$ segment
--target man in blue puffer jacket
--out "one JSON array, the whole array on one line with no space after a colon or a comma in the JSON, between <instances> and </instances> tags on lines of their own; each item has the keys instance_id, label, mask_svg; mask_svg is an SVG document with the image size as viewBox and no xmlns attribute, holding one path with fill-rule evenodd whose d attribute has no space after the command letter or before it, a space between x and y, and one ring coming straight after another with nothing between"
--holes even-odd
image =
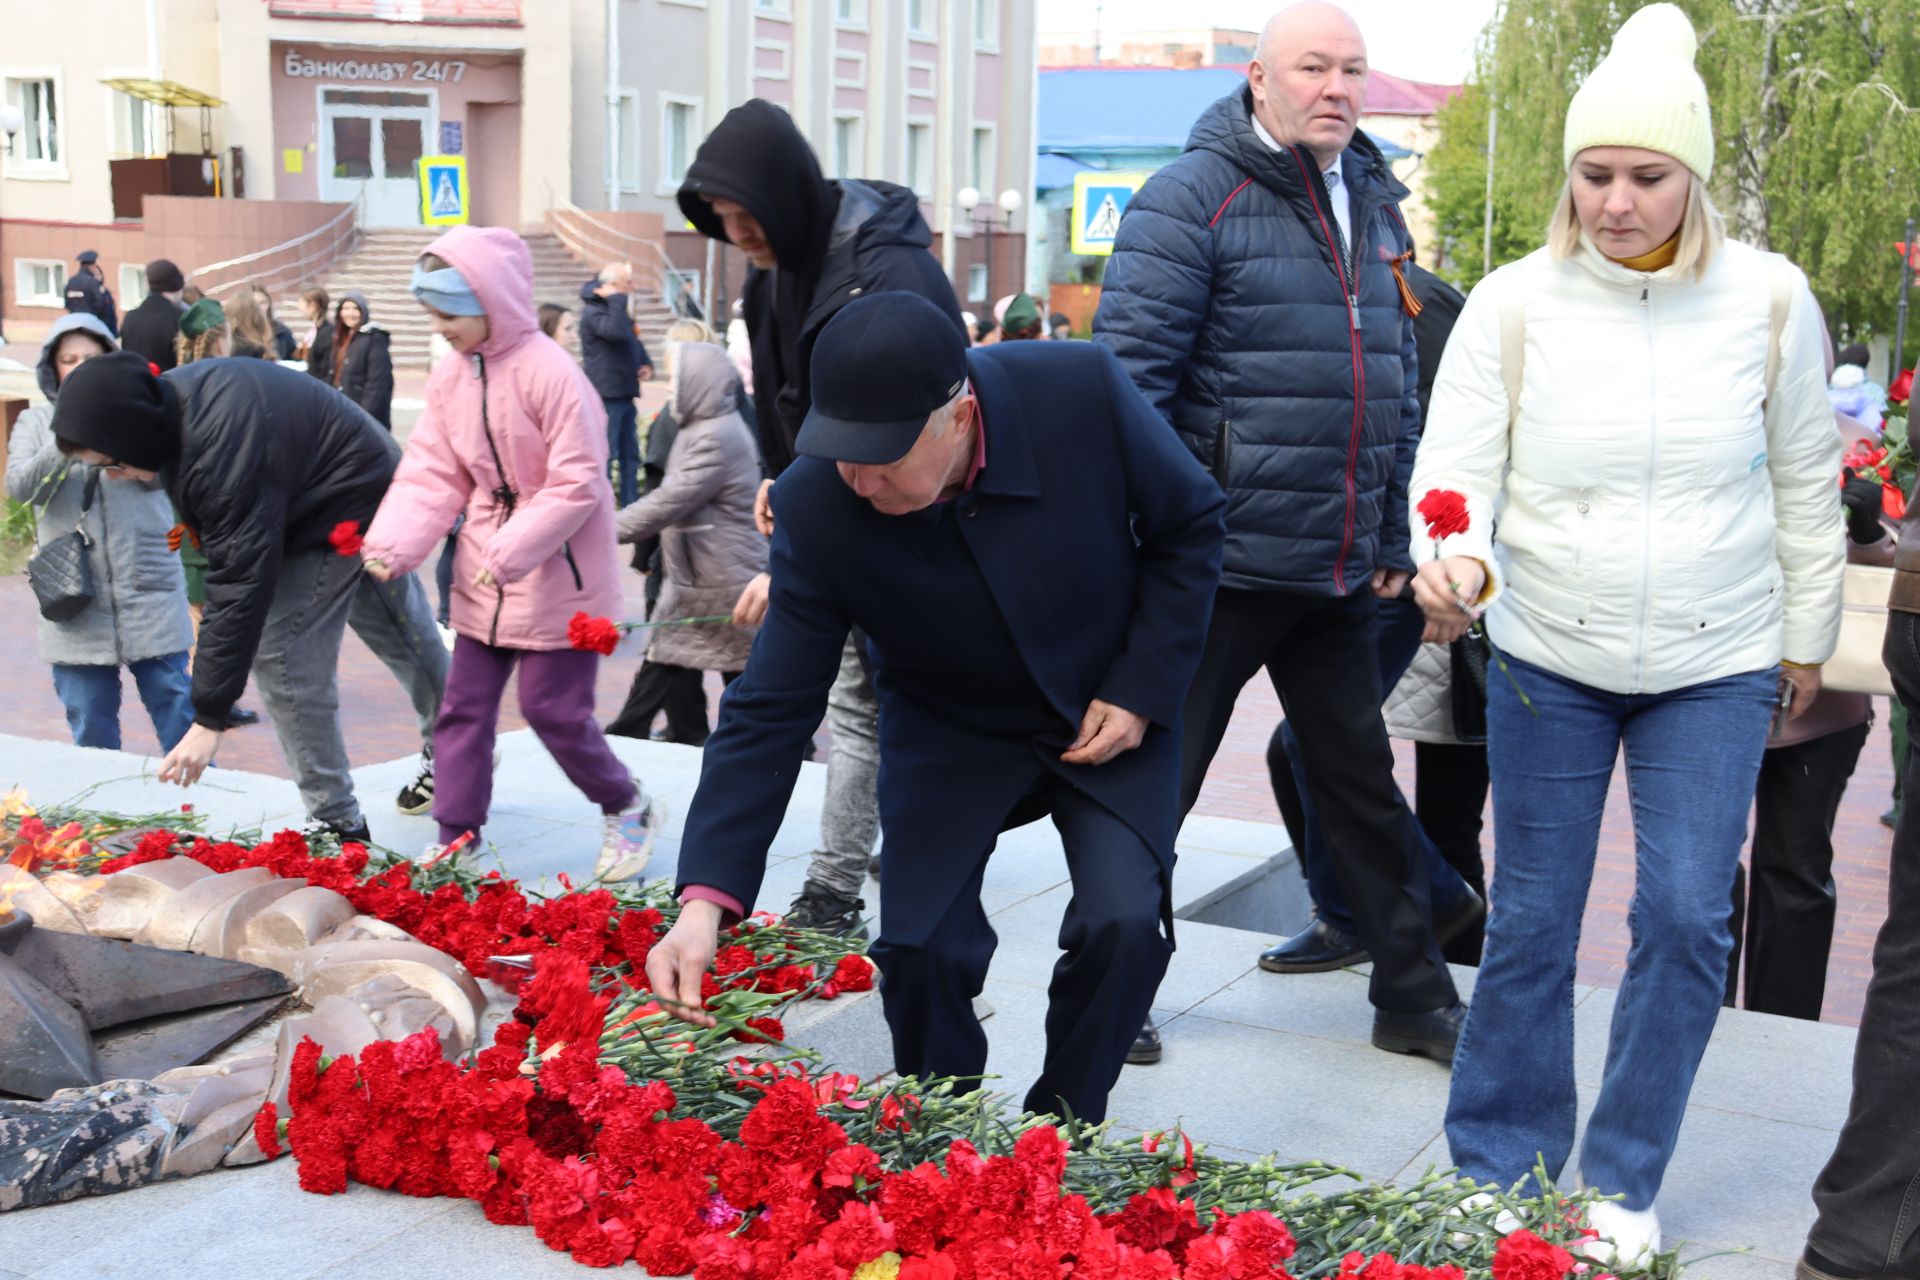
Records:
<instances>
[{"instance_id":1,"label":"man in blue puffer jacket","mask_svg":"<svg viewBox=\"0 0 1920 1280\"><path fill-rule=\"evenodd\" d=\"M1182 806L1191 809L1245 682L1265 666L1296 729L1309 791L1328 831L1342 881L1374 963L1375 1045L1450 1061L1463 1010L1435 942L1425 876L1411 876L1404 803L1394 788L1374 653L1375 597L1397 596L1409 580L1407 489L1420 427L1411 295L1401 282L1412 245L1395 203L1409 194L1357 126L1367 73L1365 42L1349 15L1329 3L1298 3L1269 21L1246 87L1210 107L1193 129L1184 155L1157 173L1129 203L1108 269L1094 330L1221 484L1228 498L1226 554L1205 653L1184 707ZM1143 1060L1157 1055L1151 1025L1137 1048Z\"/></svg>"}]
</instances>

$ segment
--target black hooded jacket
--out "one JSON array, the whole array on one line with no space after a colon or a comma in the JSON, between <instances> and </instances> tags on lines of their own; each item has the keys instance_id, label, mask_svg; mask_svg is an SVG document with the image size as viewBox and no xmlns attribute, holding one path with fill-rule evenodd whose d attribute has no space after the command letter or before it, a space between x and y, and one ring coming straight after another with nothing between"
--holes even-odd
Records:
<instances>
[{"instance_id":1,"label":"black hooded jacket","mask_svg":"<svg viewBox=\"0 0 1920 1280\"><path fill-rule=\"evenodd\" d=\"M339 339L344 330L339 320L339 308L349 302L357 303L363 322L346 347L343 366L337 379L332 374L334 356L330 359L327 377L350 399L361 406L382 425L391 429L391 405L394 384L389 334L372 323L370 310L363 293L349 292L343 295L335 310L333 351L337 352L340 346Z\"/></svg>"},{"instance_id":2,"label":"black hooded jacket","mask_svg":"<svg viewBox=\"0 0 1920 1280\"><path fill-rule=\"evenodd\" d=\"M718 197L742 204L760 225L779 265L772 270L750 269L743 290L743 311L751 342L757 429L767 473L777 476L794 459L794 443L811 403L809 368L815 337L841 306L855 297L878 291L908 291L929 299L949 315L957 331L965 330L950 284L930 250L932 238L912 191L890 183L825 179L813 151L783 109L756 98L731 111L702 144L679 192L680 207L694 227L712 239L728 239L709 201Z\"/></svg>"},{"instance_id":3,"label":"black hooded jacket","mask_svg":"<svg viewBox=\"0 0 1920 1280\"><path fill-rule=\"evenodd\" d=\"M363 410L310 377L265 360L218 357L178 368L165 375L181 406L180 454L159 472L184 522L197 533L208 562L205 609L193 670L192 697L197 723L221 728L245 684L262 635L283 557L296 552L332 552L327 535L341 522L369 523L389 485L401 453L393 438Z\"/></svg>"}]
</instances>

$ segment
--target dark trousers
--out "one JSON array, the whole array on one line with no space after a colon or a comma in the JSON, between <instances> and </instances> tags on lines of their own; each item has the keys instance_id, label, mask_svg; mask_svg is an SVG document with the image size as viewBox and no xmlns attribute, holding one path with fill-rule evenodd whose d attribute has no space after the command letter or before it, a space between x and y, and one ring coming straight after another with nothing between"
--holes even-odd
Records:
<instances>
[{"instance_id":1,"label":"dark trousers","mask_svg":"<svg viewBox=\"0 0 1920 1280\"><path fill-rule=\"evenodd\" d=\"M1850 1112L1836 1149L1812 1190L1819 1215L1808 1237L1809 1250L1848 1271L1903 1280L1920 1277L1920 1104L1920 807L1903 807L1894 836L1890 870L1888 915L1878 937L1857 1041ZM1891 611L1884 655L1898 698L1912 720L1920 706L1920 615ZM1920 759L1910 746L1901 763L1903 795L1913 795L1920 786Z\"/></svg>"},{"instance_id":2,"label":"dark trousers","mask_svg":"<svg viewBox=\"0 0 1920 1280\"><path fill-rule=\"evenodd\" d=\"M1064 953L1055 967L1049 990L1044 1066L1023 1104L1029 1111L1064 1113L1095 1123L1105 1118L1108 1097L1165 971L1173 949L1160 924L1165 874L1157 856L1126 823L1049 773L1037 783L1064 844L1073 890L1057 940ZM987 1065L988 1040L971 1006L982 989L997 939L979 897L990 846L925 944L912 947L893 944L885 934L887 882L883 880L882 934L868 952L880 969L883 1004L900 1074L979 1077Z\"/></svg>"},{"instance_id":3,"label":"dark trousers","mask_svg":"<svg viewBox=\"0 0 1920 1280\"><path fill-rule=\"evenodd\" d=\"M1488 898L1480 841L1490 786L1487 749L1484 744L1452 744L1417 742L1415 746L1416 775L1415 813L1432 846L1481 899ZM1483 920L1448 943L1442 952L1449 963L1477 967L1484 949L1485 925Z\"/></svg>"},{"instance_id":4,"label":"dark trousers","mask_svg":"<svg viewBox=\"0 0 1920 1280\"><path fill-rule=\"evenodd\" d=\"M1457 995L1435 942L1426 875L1414 875L1407 837L1409 815L1392 778L1393 758L1380 711L1383 696L1375 654L1375 598L1365 589L1341 599L1221 588L1216 597L1203 657L1185 702L1181 771L1181 812L1191 811L1243 686L1264 666L1298 735L1306 794L1326 827L1338 881L1354 911L1358 932L1375 961L1369 991L1376 1009L1420 1013L1452 1004Z\"/></svg>"},{"instance_id":5,"label":"dark trousers","mask_svg":"<svg viewBox=\"0 0 1920 1280\"><path fill-rule=\"evenodd\" d=\"M1357 932L1357 923L1339 882L1336 857L1307 787L1291 720L1284 720L1276 730L1301 807L1305 840L1296 846L1316 914L1336 930L1351 935ZM1376 601L1375 652L1383 694L1399 682L1419 647L1425 618L1410 598ZM1472 904L1467 883L1446 861L1413 813L1407 811L1396 785L1413 871L1427 878L1429 898L1435 917L1446 920L1466 910ZM1270 743L1268 758L1270 774L1276 754ZM1273 780L1276 797L1282 788L1278 779Z\"/></svg>"},{"instance_id":6,"label":"dark trousers","mask_svg":"<svg viewBox=\"0 0 1920 1280\"><path fill-rule=\"evenodd\" d=\"M1838 809L1871 726L1864 724L1765 752L1757 786L1750 876L1737 876L1731 923L1734 947L1728 970L1727 1006L1731 1008L1744 954L1746 1009L1815 1021L1820 1017L1836 912L1832 835Z\"/></svg>"},{"instance_id":7,"label":"dark trousers","mask_svg":"<svg viewBox=\"0 0 1920 1280\"><path fill-rule=\"evenodd\" d=\"M667 720L666 742L702 746L710 734L703 670L647 661L635 673L625 703L617 716L605 728L609 735L648 739L656 716L664 710ZM730 686L740 672L722 672L724 683Z\"/></svg>"},{"instance_id":8,"label":"dark trousers","mask_svg":"<svg viewBox=\"0 0 1920 1280\"><path fill-rule=\"evenodd\" d=\"M603 399L607 420L609 459L609 479L614 482L619 505L625 507L638 500L640 463L637 433L637 406L633 397Z\"/></svg>"}]
</instances>

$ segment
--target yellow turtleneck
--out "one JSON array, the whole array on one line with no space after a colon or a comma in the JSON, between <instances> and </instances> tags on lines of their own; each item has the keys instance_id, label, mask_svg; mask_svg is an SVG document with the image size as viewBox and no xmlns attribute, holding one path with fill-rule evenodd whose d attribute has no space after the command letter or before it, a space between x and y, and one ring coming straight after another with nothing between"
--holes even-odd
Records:
<instances>
[{"instance_id":1,"label":"yellow turtleneck","mask_svg":"<svg viewBox=\"0 0 1920 1280\"><path fill-rule=\"evenodd\" d=\"M1644 272L1655 272L1672 265L1677 257L1680 236L1677 232L1669 241L1639 256L1627 258L1610 258L1618 264L1632 270Z\"/></svg>"}]
</instances>

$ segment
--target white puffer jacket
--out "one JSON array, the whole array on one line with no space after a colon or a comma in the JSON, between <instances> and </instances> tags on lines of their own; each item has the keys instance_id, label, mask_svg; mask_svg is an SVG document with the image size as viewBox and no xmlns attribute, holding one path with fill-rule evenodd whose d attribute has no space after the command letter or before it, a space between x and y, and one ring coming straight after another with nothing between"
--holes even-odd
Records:
<instances>
[{"instance_id":1,"label":"white puffer jacket","mask_svg":"<svg viewBox=\"0 0 1920 1280\"><path fill-rule=\"evenodd\" d=\"M1728 241L1698 283L1669 269L1648 273L1619 266L1588 246L1564 261L1541 250L1490 275L1471 294L1445 351L1409 492L1416 505L1432 489L1467 494L1472 527L1441 542L1438 554L1474 556L1492 567L1486 625L1502 651L1589 686L1614 693L1661 692L1792 661L1817 665L1832 656L1840 622L1844 545L1837 444L1824 380L1826 334L1803 275L1777 257ZM1517 418L1509 431L1509 400L1502 366L1503 318L1523 307L1524 349ZM1781 271L1792 279L1773 394L1766 393L1774 278ZM1417 564L1437 555L1416 515L1411 549Z\"/></svg>"}]
</instances>

